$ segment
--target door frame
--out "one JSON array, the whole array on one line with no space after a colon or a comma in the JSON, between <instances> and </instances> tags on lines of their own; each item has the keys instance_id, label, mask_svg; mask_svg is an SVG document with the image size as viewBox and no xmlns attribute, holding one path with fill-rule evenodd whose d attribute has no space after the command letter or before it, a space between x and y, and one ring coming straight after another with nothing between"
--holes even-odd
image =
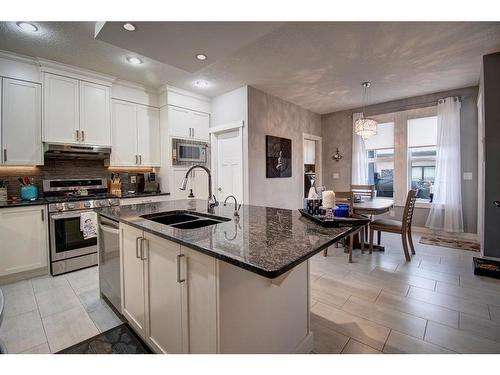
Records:
<instances>
[{"instance_id":1,"label":"door frame","mask_svg":"<svg viewBox=\"0 0 500 375\"><path fill-rule=\"evenodd\" d=\"M316 182L317 180L316 186L318 186L318 183L322 185L323 183L323 176L322 153L322 137L310 134L303 133L302 138L302 169L304 169L304 154L305 140L312 140L316 142L316 164L315 162L316 170ZM304 174L304 170L302 170L302 175ZM319 166L319 174L317 170ZM305 192L303 192L304 197Z\"/></svg>"},{"instance_id":2,"label":"door frame","mask_svg":"<svg viewBox=\"0 0 500 375\"><path fill-rule=\"evenodd\" d=\"M246 203L245 191L244 186L245 183L243 151L244 146L243 139L243 133L244 121L240 120L235 122L224 124L217 126L209 128L209 132L211 149L211 156L210 169L215 172L217 168L218 160L218 146L217 148L218 137L222 134L235 131L238 131L239 142L240 146L241 174L242 181L241 190L242 195L241 199L242 203ZM217 177L217 173L213 173L213 188L218 185Z\"/></svg>"}]
</instances>

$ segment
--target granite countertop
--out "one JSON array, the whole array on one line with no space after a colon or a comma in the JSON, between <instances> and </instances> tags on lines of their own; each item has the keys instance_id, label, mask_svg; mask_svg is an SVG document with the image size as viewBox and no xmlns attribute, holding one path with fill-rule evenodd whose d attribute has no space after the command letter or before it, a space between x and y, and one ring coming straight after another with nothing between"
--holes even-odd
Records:
<instances>
[{"instance_id":1,"label":"granite countertop","mask_svg":"<svg viewBox=\"0 0 500 375\"><path fill-rule=\"evenodd\" d=\"M120 199L133 198L147 197L156 196L167 196L171 194L167 192L166 193L160 192L150 192L152 193L144 192L137 192L135 193L121 193L123 194L119 197Z\"/></svg>"},{"instance_id":2,"label":"granite countertop","mask_svg":"<svg viewBox=\"0 0 500 375\"><path fill-rule=\"evenodd\" d=\"M325 228L301 216L298 210L292 210L245 205L241 205L239 221L234 218L234 204L222 205L215 207L214 215L225 217L232 220L215 225L194 229L179 229L141 218L142 215L178 210L191 210L206 214L207 200L180 200L115 207L109 207L98 210L101 215L113 219L188 247L268 278L276 278L352 232L355 227Z\"/></svg>"},{"instance_id":3,"label":"granite countertop","mask_svg":"<svg viewBox=\"0 0 500 375\"><path fill-rule=\"evenodd\" d=\"M0 202L0 208L18 207L25 206L39 205L43 205L47 204L47 201L43 198L39 198L37 199L32 201L22 200L21 199L13 201L14 200L10 200L6 202Z\"/></svg>"}]
</instances>

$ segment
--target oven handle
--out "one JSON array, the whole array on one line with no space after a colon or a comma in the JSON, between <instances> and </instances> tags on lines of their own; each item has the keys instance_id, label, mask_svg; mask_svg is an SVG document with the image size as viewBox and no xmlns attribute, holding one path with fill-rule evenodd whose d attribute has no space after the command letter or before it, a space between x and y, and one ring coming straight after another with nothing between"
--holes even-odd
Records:
<instances>
[{"instance_id":1,"label":"oven handle","mask_svg":"<svg viewBox=\"0 0 500 375\"><path fill-rule=\"evenodd\" d=\"M79 211L64 213L51 213L50 216L51 220L65 219L70 218L80 217L80 214L86 212L91 212L94 210L77 210Z\"/></svg>"}]
</instances>

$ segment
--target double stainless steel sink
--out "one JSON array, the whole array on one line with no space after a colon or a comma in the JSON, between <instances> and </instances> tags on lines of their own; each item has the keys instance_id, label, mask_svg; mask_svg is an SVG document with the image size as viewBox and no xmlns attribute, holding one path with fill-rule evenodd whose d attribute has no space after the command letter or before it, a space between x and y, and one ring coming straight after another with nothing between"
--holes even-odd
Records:
<instances>
[{"instance_id":1,"label":"double stainless steel sink","mask_svg":"<svg viewBox=\"0 0 500 375\"><path fill-rule=\"evenodd\" d=\"M218 216L211 215L185 210L177 210L173 211L170 211L152 214L143 215L139 217L162 224L171 226L178 229L194 229L217 224L232 220L227 218Z\"/></svg>"}]
</instances>

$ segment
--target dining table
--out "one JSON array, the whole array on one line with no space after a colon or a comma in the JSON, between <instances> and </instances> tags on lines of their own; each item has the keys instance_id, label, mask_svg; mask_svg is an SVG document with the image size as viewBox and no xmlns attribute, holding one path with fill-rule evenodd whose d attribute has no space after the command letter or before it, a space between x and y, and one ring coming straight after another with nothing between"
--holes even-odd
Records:
<instances>
[{"instance_id":1,"label":"dining table","mask_svg":"<svg viewBox=\"0 0 500 375\"><path fill-rule=\"evenodd\" d=\"M367 197L362 197L360 201L355 201L353 205L353 210L355 214L365 215L371 217L389 212L394 205L394 201L392 198L378 197L369 198ZM359 239L355 238L354 242L353 247L357 249L361 249L361 244ZM383 251L385 250L384 246L379 244L374 244L373 248L374 250ZM365 239L364 247L368 250L369 244ZM369 236L365 236L366 239Z\"/></svg>"}]
</instances>

